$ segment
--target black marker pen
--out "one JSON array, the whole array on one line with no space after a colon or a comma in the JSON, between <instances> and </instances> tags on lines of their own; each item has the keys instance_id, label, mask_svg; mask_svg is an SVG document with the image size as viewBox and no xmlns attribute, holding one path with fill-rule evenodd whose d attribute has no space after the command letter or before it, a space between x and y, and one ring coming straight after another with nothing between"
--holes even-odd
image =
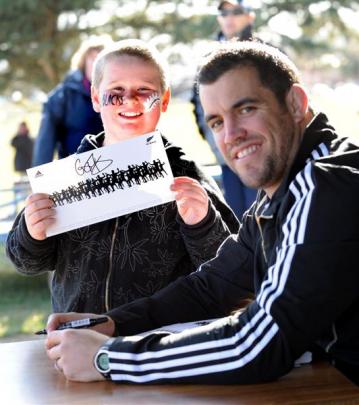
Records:
<instances>
[{"instance_id":1,"label":"black marker pen","mask_svg":"<svg viewBox=\"0 0 359 405\"><path fill-rule=\"evenodd\" d=\"M58 330L71 329L77 329L90 327L99 324L103 323L108 321L109 317L101 317L97 318L89 318L76 320L64 323L60 325L57 329ZM43 329L35 333L37 335L47 334L47 330Z\"/></svg>"}]
</instances>

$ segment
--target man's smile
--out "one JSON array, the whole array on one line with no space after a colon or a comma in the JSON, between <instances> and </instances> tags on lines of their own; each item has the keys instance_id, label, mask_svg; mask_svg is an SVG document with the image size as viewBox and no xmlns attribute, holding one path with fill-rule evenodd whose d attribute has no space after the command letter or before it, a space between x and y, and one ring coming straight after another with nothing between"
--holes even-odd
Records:
<instances>
[{"instance_id":1,"label":"man's smile","mask_svg":"<svg viewBox=\"0 0 359 405\"><path fill-rule=\"evenodd\" d=\"M234 147L229 151L229 155L232 160L241 160L255 153L260 149L261 145L259 144L252 144L245 147Z\"/></svg>"}]
</instances>

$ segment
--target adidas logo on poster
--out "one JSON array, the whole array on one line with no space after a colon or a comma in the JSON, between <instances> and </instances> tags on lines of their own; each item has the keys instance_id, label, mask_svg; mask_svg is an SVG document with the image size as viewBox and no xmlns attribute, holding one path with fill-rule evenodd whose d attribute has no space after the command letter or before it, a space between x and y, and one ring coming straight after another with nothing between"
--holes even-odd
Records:
<instances>
[{"instance_id":1,"label":"adidas logo on poster","mask_svg":"<svg viewBox=\"0 0 359 405\"><path fill-rule=\"evenodd\" d=\"M36 178L43 176L43 174L38 170L35 175L35 179Z\"/></svg>"}]
</instances>

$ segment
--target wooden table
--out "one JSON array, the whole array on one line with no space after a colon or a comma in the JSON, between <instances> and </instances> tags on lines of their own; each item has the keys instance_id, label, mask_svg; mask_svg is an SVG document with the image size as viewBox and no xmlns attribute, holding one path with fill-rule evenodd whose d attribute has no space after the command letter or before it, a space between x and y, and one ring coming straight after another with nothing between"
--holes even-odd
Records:
<instances>
[{"instance_id":1,"label":"wooden table","mask_svg":"<svg viewBox=\"0 0 359 405\"><path fill-rule=\"evenodd\" d=\"M237 404L241 405L276 404L335 404L348 405L359 404L359 388L354 385L333 367L325 363L303 366L294 370L283 378L276 382L264 384L227 386L205 385L160 385L140 386L126 384L122 385L109 382L83 383L77 383L66 381L62 374L56 371L46 356L42 340L0 344L0 404L122 404L131 405L154 404L158 405L195 404Z\"/></svg>"}]
</instances>

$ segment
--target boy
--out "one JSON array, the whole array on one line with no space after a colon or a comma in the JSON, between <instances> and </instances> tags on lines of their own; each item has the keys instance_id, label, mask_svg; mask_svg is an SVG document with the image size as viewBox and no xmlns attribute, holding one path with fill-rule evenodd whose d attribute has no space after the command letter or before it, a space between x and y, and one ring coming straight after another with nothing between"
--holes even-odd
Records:
<instances>
[{"instance_id":1,"label":"boy","mask_svg":"<svg viewBox=\"0 0 359 405\"><path fill-rule=\"evenodd\" d=\"M232 212L226 205L214 182L203 174L193 162L186 159L183 152L163 138L164 144L175 178L172 189L175 193L176 203L171 202L88 226L46 239L46 228L54 221L52 203L46 194L34 194L28 197L25 209L17 218L7 240L7 253L20 272L26 274L38 274L45 271L54 271L52 286L52 309L57 312L104 312L140 297L150 295L181 275L190 274L200 264L213 257L220 244L229 234L237 231L238 224ZM84 138L78 150L82 152L135 137L155 130L162 112L166 111L170 98L165 70L162 66L158 53L141 41L129 40L118 42L104 49L98 56L94 65L92 83L92 100L95 111L100 112L105 131L95 136L89 135Z\"/></svg>"}]
</instances>

